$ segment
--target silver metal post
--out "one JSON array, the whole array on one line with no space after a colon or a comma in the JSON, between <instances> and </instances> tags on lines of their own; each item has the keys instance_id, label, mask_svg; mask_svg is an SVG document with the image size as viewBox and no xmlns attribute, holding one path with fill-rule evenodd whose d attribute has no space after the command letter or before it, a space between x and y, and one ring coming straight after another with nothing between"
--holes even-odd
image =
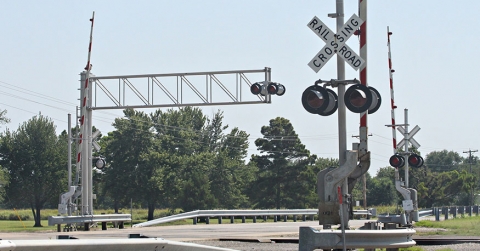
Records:
<instances>
[{"instance_id":1,"label":"silver metal post","mask_svg":"<svg viewBox=\"0 0 480 251\"><path fill-rule=\"evenodd\" d=\"M82 193L81 197L82 215L91 215L93 206L91 205L92 200L92 174L91 151L91 131L92 125L91 121L92 117L92 109L85 109L85 114L79 113L81 118L83 114L84 122L83 131L81 132L82 138L80 139L83 143L81 145L82 149L81 160L81 173L82 177L81 184ZM85 91L85 83L87 76L87 72L81 72L81 92L84 93ZM91 107L92 89L89 82L88 88L87 107ZM82 106L83 100L80 100Z\"/></svg>"},{"instance_id":2,"label":"silver metal post","mask_svg":"<svg viewBox=\"0 0 480 251\"><path fill-rule=\"evenodd\" d=\"M72 169L71 160L72 162L71 153L72 149L71 148L71 115L69 112L68 117L68 129L67 133L68 137L68 143L67 147L68 151L68 190L72 184Z\"/></svg>"},{"instance_id":3,"label":"silver metal post","mask_svg":"<svg viewBox=\"0 0 480 251\"><path fill-rule=\"evenodd\" d=\"M68 158L68 165L67 163L68 169L68 184L67 191L69 191L72 184L72 166L71 164L72 160L71 156L72 150L71 146L72 142L71 131L71 115L69 112L68 117L68 137L67 142L68 142L67 146ZM71 202L71 198L69 198L67 204L68 202L67 213L70 217L71 215L71 208L70 206Z\"/></svg>"},{"instance_id":4,"label":"silver metal post","mask_svg":"<svg viewBox=\"0 0 480 251\"><path fill-rule=\"evenodd\" d=\"M342 237L343 247L343 251L346 251L346 240L345 227L345 222L343 208L343 198L342 200L343 194L340 187L337 188L338 192L338 196L340 212L341 227Z\"/></svg>"},{"instance_id":5,"label":"silver metal post","mask_svg":"<svg viewBox=\"0 0 480 251\"><path fill-rule=\"evenodd\" d=\"M408 155L406 155L408 152L409 139L408 124L408 109L404 109L404 113L405 119L404 117L405 123L404 121L405 127L405 143L404 147L405 155L407 158L405 161L405 188L408 188L409 186L409 172Z\"/></svg>"},{"instance_id":6,"label":"silver metal post","mask_svg":"<svg viewBox=\"0 0 480 251\"><path fill-rule=\"evenodd\" d=\"M346 129L346 110L344 98L345 92L345 85L341 84L338 87L338 120L339 142L339 165L342 166L346 161L347 144ZM336 0L337 28L336 34L339 33L344 24L344 0ZM337 54L337 79L341 81L341 80L345 80L345 62L341 56ZM348 190L348 177L345 177L343 184L343 190L346 194ZM342 211L341 217L343 220L343 216L348 216L347 208L342 208L341 206L340 210ZM344 230L348 225L348 218L346 218L342 224L341 228Z\"/></svg>"},{"instance_id":7,"label":"silver metal post","mask_svg":"<svg viewBox=\"0 0 480 251\"><path fill-rule=\"evenodd\" d=\"M86 133L85 137L87 140L85 145L87 150L85 155L86 159L86 163L88 175L88 210L89 214L93 215L93 190L92 157L92 125L93 127L92 118L92 109L91 111L93 97L92 92L92 81L90 80L88 91L86 115L85 117L88 118L85 124L85 129ZM92 76L92 74L89 75Z\"/></svg>"},{"instance_id":8,"label":"silver metal post","mask_svg":"<svg viewBox=\"0 0 480 251\"><path fill-rule=\"evenodd\" d=\"M265 81L270 82L271 82L271 68L267 67L265 67ZM267 94L269 93L267 91L265 94L265 99L266 103L271 103L271 94ZM267 88L267 86L264 87Z\"/></svg>"},{"instance_id":9,"label":"silver metal post","mask_svg":"<svg viewBox=\"0 0 480 251\"><path fill-rule=\"evenodd\" d=\"M75 185L78 185L80 182L80 169L81 167L77 162L76 167L76 174ZM79 107L76 107L76 119L75 128L80 128L79 123L79 119L77 118L80 118L79 109L80 111ZM75 140L74 140L76 148L75 146L76 153L77 151L79 150L77 150L79 146L78 141L79 143L79 139L78 137L79 133L77 131L77 135L75 135Z\"/></svg>"},{"instance_id":10,"label":"silver metal post","mask_svg":"<svg viewBox=\"0 0 480 251\"><path fill-rule=\"evenodd\" d=\"M347 140L346 133L346 110L344 98L345 90L345 85L338 85L338 118L339 140L339 166L343 165L346 161ZM341 29L344 24L344 4L343 0L336 0L337 24L337 33L339 33ZM345 62L341 56L337 54L337 80L345 80ZM343 187L347 190L348 190L348 187Z\"/></svg>"},{"instance_id":11,"label":"silver metal post","mask_svg":"<svg viewBox=\"0 0 480 251\"><path fill-rule=\"evenodd\" d=\"M88 208L88 199L89 195L88 190L88 166L87 168L88 157L87 150L88 152L87 145L89 143L85 143L87 133L87 129L86 131L87 126L86 122L88 119L88 117L80 111L80 119L83 114L84 122L83 131L81 131L79 135L83 136L79 140L84 142L78 146L82 146L80 163L81 167L81 187L82 191L81 200L81 209L82 215L89 215ZM85 93L85 90L86 72L81 72L81 93ZM84 106L82 105L83 100L80 98L80 107Z\"/></svg>"}]
</instances>

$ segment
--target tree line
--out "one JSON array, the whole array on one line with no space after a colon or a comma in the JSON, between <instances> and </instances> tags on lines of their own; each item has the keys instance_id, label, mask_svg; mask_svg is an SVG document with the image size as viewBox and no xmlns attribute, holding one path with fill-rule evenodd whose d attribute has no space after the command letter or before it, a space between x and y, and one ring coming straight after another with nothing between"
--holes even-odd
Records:
<instances>
[{"instance_id":1,"label":"tree line","mask_svg":"<svg viewBox=\"0 0 480 251\"><path fill-rule=\"evenodd\" d=\"M255 208L259 209L300 208L316 208L318 201L316 193L316 176L319 171L331 166L338 166L338 159L320 158L312 154L302 143L289 120L281 117L270 119L269 124L259 128L262 136L254 141L257 153L247 157L250 135L237 127L231 128L223 123L223 111L217 111L210 119L198 108L184 107L179 109L157 110L149 114L131 109L124 110L124 117L116 118L113 124L114 130L103 136L97 141L103 148L94 154L104 156L107 162L106 168L95 170L93 180L94 192L97 196L94 208L112 208L117 212L123 208L129 208L131 200L136 207L148 208L148 220L152 219L156 208L180 209L186 211L201 209L226 209ZM41 226L40 213L42 208L57 208L59 194L66 192L67 182L67 154L68 138L66 130L56 135L56 128L51 119L38 115L19 126L16 131L6 130L0 134L0 202L2 207L31 208L37 226ZM420 207L451 204L468 204L471 192L478 189L477 181L478 167L475 175L468 172L468 167L476 164L476 158L466 160L457 153L446 151L427 153L424 167L410 170L410 186L418 190ZM376 176L372 177L367 173L367 201L369 205L400 205L402 199L395 189L393 167L380 168ZM361 182L357 182L353 195L353 200L363 198ZM0 123L9 123L4 111L0 115ZM71 128L74 136L79 128Z\"/></svg>"}]
</instances>

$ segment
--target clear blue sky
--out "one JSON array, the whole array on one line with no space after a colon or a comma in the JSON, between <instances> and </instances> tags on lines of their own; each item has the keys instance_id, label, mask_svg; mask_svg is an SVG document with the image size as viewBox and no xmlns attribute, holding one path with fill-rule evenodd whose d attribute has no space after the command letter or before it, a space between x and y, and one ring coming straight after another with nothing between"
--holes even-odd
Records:
<instances>
[{"instance_id":1,"label":"clear blue sky","mask_svg":"<svg viewBox=\"0 0 480 251\"><path fill-rule=\"evenodd\" d=\"M247 131L251 136L250 154L257 152L252 140L261 136L260 128L273 118L280 116L289 119L303 142L312 153L325 158L338 158L337 113L327 118L306 113L300 102L302 91L316 80L337 78L335 57L317 74L306 65L325 44L306 25L315 15L335 31L335 20L326 16L335 11L335 0L309 1L255 1L251 0L233 1L212 0L208 1L10 1L0 0L0 109L7 109L11 123L1 127L2 132L7 127L13 130L39 112L53 119L59 132L67 128L67 113L74 114L79 97L79 74L86 66L91 15L95 10L95 22L92 55L93 73L98 76L253 69L272 68L272 80L284 84L288 90L283 97L275 97L271 105L254 105L205 107L204 112L209 115L219 109L225 111L225 124ZM388 159L393 152L391 130L384 126L390 123L390 101L387 48L387 25L391 29L393 67L396 71L394 78L397 122L403 122L403 109L408 108L410 125L420 125L421 131L414 137L421 145L420 151L424 156L430 152L444 149L460 152L480 148L479 119L477 119L479 84L480 35L477 18L480 1L425 1L404 0L369 1L368 9L368 82L382 94L383 106L369 118L369 150L373 153L370 172L373 176L380 167L388 166ZM94 125L105 133L112 130L111 123L121 112L94 112ZM347 112L348 147L357 140L349 136L358 135L359 115ZM358 1L345 0L345 19L358 11ZM346 79L358 78L358 73L346 65ZM358 53L358 38L352 37L347 44Z\"/></svg>"}]
</instances>

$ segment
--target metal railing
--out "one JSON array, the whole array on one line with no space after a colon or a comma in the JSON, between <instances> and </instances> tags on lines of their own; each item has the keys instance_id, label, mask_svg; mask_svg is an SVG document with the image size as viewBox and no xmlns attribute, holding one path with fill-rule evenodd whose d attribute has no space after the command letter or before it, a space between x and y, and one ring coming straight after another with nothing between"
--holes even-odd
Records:
<instances>
[{"instance_id":1,"label":"metal railing","mask_svg":"<svg viewBox=\"0 0 480 251\"><path fill-rule=\"evenodd\" d=\"M47 250L52 251L64 251L73 250L77 251L98 250L111 250L126 251L149 250L159 250L159 249L167 251L171 250L198 251L236 251L232 249L215 247L183 242L171 241L160 238L130 238L128 239L63 239L41 240L0 240L0 250L31 251L43 251Z\"/></svg>"},{"instance_id":2,"label":"metal railing","mask_svg":"<svg viewBox=\"0 0 480 251\"><path fill-rule=\"evenodd\" d=\"M466 215L470 216L478 216L480 213L480 207L477 205L473 206L452 206L438 207L434 207L432 210L436 221L439 221L442 214L444 215L444 219L447 220L451 217L456 218L457 218L457 215L461 215L462 217Z\"/></svg>"},{"instance_id":3,"label":"metal railing","mask_svg":"<svg viewBox=\"0 0 480 251\"><path fill-rule=\"evenodd\" d=\"M429 209L422 209L418 210L419 214L419 216L420 218L430 216L434 215L433 214L433 208Z\"/></svg>"},{"instance_id":4,"label":"metal railing","mask_svg":"<svg viewBox=\"0 0 480 251\"><path fill-rule=\"evenodd\" d=\"M180 220L190 219L194 219L194 225L196 222L196 218L206 217L207 219L215 217L218 217L219 221L221 221L222 217L231 217L232 220L234 216L235 217L243 217L243 222L245 217L254 217L254 223L257 217L279 216L281 215L285 216L290 215L294 216L294 221L297 221L295 216L299 215L308 216L312 217L318 214L318 209L280 209L278 210L198 210L179 214L165 217L133 225L133 227L142 227L165 223ZM354 215L359 215L374 216L376 211L375 209L370 209L368 210L354 210Z\"/></svg>"},{"instance_id":5,"label":"metal railing","mask_svg":"<svg viewBox=\"0 0 480 251\"><path fill-rule=\"evenodd\" d=\"M466 216L464 215L473 216L478 216L480 213L480 207L476 205L477 206L450 206L436 207L428 209L422 209L417 212L419 212L419 216L420 218L430 216L435 216L435 220L438 221L440 220L440 216L444 214L444 219L446 220L452 217L455 218L459 215Z\"/></svg>"},{"instance_id":6,"label":"metal railing","mask_svg":"<svg viewBox=\"0 0 480 251\"><path fill-rule=\"evenodd\" d=\"M81 223L85 223L108 222L122 222L131 221L131 215L129 214L102 214L100 215L96 215L74 216L49 216L48 220L48 224L49 226L53 226L57 224L64 224Z\"/></svg>"}]
</instances>

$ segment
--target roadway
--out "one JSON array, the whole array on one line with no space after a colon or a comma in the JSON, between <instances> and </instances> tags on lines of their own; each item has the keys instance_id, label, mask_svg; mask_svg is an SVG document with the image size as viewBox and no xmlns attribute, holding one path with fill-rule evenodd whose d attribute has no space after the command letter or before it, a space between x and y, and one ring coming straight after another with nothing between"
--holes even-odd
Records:
<instances>
[{"instance_id":1,"label":"roadway","mask_svg":"<svg viewBox=\"0 0 480 251\"><path fill-rule=\"evenodd\" d=\"M102 231L100 226L97 228L93 228L89 231L57 232L39 232L27 233L23 232L9 233L0 233L0 239L7 240L24 240L55 239L59 235L68 235L80 239L103 238L126 238L131 234L140 234L149 237L159 237L167 240L180 241L211 240L231 238L258 239L273 237L298 237L299 227L304 226L309 226L319 229L323 226L318 225L318 221L279 222L269 223L237 223L209 224L199 223L195 225L155 226L150 227L118 229L114 228L110 228ZM352 228L357 228L363 226L365 222L372 220L351 220L349 223Z\"/></svg>"}]
</instances>

